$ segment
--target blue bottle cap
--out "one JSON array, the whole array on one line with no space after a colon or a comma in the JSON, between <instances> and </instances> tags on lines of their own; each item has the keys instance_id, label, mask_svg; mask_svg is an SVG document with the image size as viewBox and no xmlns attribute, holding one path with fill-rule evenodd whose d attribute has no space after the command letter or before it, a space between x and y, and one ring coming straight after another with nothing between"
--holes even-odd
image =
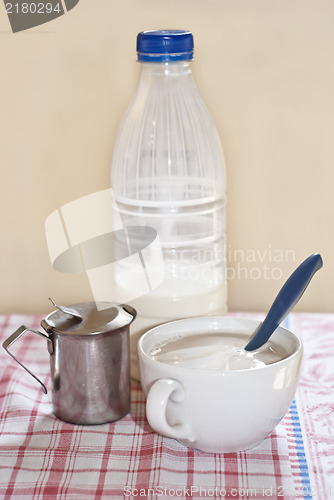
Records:
<instances>
[{"instance_id":1,"label":"blue bottle cap","mask_svg":"<svg viewBox=\"0 0 334 500\"><path fill-rule=\"evenodd\" d=\"M137 35L137 45L138 61L151 62L164 62L188 60L192 60L194 47L193 36L191 32L183 30L154 30L141 32Z\"/></svg>"}]
</instances>

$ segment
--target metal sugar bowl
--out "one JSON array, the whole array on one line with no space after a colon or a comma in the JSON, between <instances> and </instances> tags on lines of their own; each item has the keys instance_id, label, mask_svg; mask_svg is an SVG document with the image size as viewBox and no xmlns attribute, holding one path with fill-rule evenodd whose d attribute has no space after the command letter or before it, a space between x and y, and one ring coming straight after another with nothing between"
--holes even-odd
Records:
<instances>
[{"instance_id":1,"label":"metal sugar bowl","mask_svg":"<svg viewBox=\"0 0 334 500\"><path fill-rule=\"evenodd\" d=\"M43 391L47 392L45 385L7 349L26 332L31 331L46 338L50 357L53 411L56 417L64 421L76 424L100 424L115 421L126 415L130 409L130 382L129 327L136 316L136 311L128 305L118 305L111 303L99 303L91 302L74 305L69 308L58 308L40 322L45 333L22 326L3 343L3 347L21 366L41 384ZM75 316L70 313L71 309L77 314Z\"/></svg>"}]
</instances>

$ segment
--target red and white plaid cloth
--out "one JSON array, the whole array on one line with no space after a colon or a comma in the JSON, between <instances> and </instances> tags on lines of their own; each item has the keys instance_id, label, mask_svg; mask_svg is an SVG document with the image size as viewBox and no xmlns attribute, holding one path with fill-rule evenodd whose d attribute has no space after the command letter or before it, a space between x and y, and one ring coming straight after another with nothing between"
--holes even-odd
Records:
<instances>
[{"instance_id":1,"label":"red and white plaid cloth","mask_svg":"<svg viewBox=\"0 0 334 500\"><path fill-rule=\"evenodd\" d=\"M182 498L224 498L291 499L297 498L334 499L334 314L291 314L286 325L300 337L304 344L304 359L301 378L295 400L288 413L271 436L255 449L235 454L208 454L189 449L172 439L165 438L152 431L145 417L145 400L139 383L133 381L131 413L115 423L95 426L76 426L62 422L52 415L51 394L44 395L40 387L1 347L0 352L0 499L65 499ZM45 341L34 333L25 335L15 343L17 357L50 387L49 360ZM38 329L40 316L0 315L0 344L22 324ZM243 317L263 318L261 314L241 313Z\"/></svg>"}]
</instances>

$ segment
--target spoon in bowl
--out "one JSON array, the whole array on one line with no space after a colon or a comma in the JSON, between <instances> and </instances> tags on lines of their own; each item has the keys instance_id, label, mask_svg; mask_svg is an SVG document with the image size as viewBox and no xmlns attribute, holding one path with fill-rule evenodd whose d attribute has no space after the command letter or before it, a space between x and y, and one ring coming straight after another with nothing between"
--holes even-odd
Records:
<instances>
[{"instance_id":1,"label":"spoon in bowl","mask_svg":"<svg viewBox=\"0 0 334 500\"><path fill-rule=\"evenodd\" d=\"M324 265L320 254L314 253L299 265L282 287L272 305L267 315L263 321L255 331L251 339L244 349L247 351L252 351L258 349L265 344L272 334L297 303L301 297L315 273Z\"/></svg>"}]
</instances>

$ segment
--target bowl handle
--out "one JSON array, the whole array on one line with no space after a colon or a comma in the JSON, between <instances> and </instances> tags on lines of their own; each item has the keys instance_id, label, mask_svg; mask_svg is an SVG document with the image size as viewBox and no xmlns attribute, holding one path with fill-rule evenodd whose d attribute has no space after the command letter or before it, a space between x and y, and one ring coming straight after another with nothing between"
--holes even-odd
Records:
<instances>
[{"instance_id":1,"label":"bowl handle","mask_svg":"<svg viewBox=\"0 0 334 500\"><path fill-rule=\"evenodd\" d=\"M146 407L146 411L148 422L155 431L165 436L179 440L186 440L191 442L195 442L197 438L193 429L187 424L183 422L179 422L174 425L170 425L167 421L166 414L166 410L169 399L175 402L180 402L184 399L185 391L183 385L175 379L162 378L155 381L151 387L147 396Z\"/></svg>"}]
</instances>

